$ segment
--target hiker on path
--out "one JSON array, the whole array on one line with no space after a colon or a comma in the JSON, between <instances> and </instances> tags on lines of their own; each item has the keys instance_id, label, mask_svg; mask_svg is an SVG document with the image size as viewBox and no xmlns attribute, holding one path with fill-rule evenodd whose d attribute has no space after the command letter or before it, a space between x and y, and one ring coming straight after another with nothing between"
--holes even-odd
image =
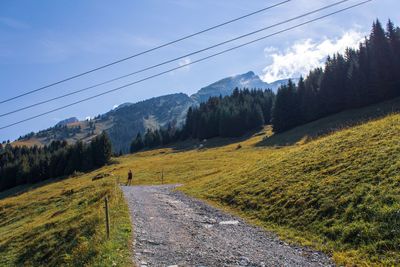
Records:
<instances>
[{"instance_id":1,"label":"hiker on path","mask_svg":"<svg viewBox=\"0 0 400 267\"><path fill-rule=\"evenodd\" d=\"M133 174L132 170L129 170L128 175L128 180L126 185L129 186L127 185L131 185L133 176Z\"/></svg>"}]
</instances>

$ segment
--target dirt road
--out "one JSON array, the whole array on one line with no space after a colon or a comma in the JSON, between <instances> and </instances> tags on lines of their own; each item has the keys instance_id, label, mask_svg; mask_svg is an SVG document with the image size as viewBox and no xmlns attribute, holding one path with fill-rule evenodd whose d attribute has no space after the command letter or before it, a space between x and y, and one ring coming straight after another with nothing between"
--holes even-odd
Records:
<instances>
[{"instance_id":1,"label":"dirt road","mask_svg":"<svg viewBox=\"0 0 400 267\"><path fill-rule=\"evenodd\" d=\"M239 219L214 208L198 200L190 198L179 192L174 192L174 186L136 186L134 187L123 187L123 191L129 205L134 231L134 260L138 266L329 266L333 264L326 255L303 248L287 245L272 234L266 232L257 227L252 226Z\"/></svg>"}]
</instances>

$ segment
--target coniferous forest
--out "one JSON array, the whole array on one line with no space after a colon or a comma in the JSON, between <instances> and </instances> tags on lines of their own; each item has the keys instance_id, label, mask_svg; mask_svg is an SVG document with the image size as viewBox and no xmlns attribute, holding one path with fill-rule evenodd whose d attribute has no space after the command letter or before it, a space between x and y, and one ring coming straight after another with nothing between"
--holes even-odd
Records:
<instances>
[{"instance_id":1,"label":"coniferous forest","mask_svg":"<svg viewBox=\"0 0 400 267\"><path fill-rule=\"evenodd\" d=\"M274 96L273 92L269 90L264 91L260 90L251 90L245 89L243 90L235 89L232 95L223 98L219 97L210 98L206 103L202 103L199 107L189 109L183 131L184 137L188 137L202 139L206 139L219 136L222 137L237 137L242 135L248 131L259 128L270 121L271 117L271 112Z\"/></svg>"},{"instance_id":2,"label":"coniferous forest","mask_svg":"<svg viewBox=\"0 0 400 267\"><path fill-rule=\"evenodd\" d=\"M234 89L232 96L218 97L212 97L206 102L201 104L197 107L193 107L189 108L184 126L178 129L172 125L168 125L168 127L156 130L147 130L143 137L139 132L136 137L132 142L130 149L131 153L137 152L144 148L152 148L181 140L185 140L189 138L206 139L214 137L237 137L242 135L248 131L260 128L271 120L271 111L275 95L271 90L253 90L243 89L245 90Z\"/></svg>"},{"instance_id":3,"label":"coniferous forest","mask_svg":"<svg viewBox=\"0 0 400 267\"><path fill-rule=\"evenodd\" d=\"M373 24L370 36L360 44L358 49L347 49L344 55L338 54L328 58L324 68L318 68L310 72L306 79L301 79L297 86L292 83L282 87L278 90L272 113L271 123L275 132L279 133L305 123L345 110L369 105L400 96L400 29L395 27L391 21L387 22L386 32L380 22L376 20Z\"/></svg>"},{"instance_id":4,"label":"coniferous forest","mask_svg":"<svg viewBox=\"0 0 400 267\"><path fill-rule=\"evenodd\" d=\"M55 178L73 174L75 172L88 171L103 166L109 162L112 154L111 143L105 132L95 138L88 144L84 144L80 141L73 145L68 145L66 141L53 141L50 145L42 147L35 146L31 148L25 147L13 147L9 144L5 145L1 150L0 157L0 191L5 190L20 185L39 182L51 178Z\"/></svg>"},{"instance_id":5,"label":"coniferous forest","mask_svg":"<svg viewBox=\"0 0 400 267\"><path fill-rule=\"evenodd\" d=\"M215 137L235 137L240 136L252 129L256 129L265 124L271 124L275 133L280 133L295 127L344 110L361 107L398 97L400 96L400 29L389 20L385 30L378 20L373 23L370 35L360 44L358 49L348 48L344 54L336 54L327 58L324 68L317 68L311 71L306 78L301 78L297 85L291 82L279 88L276 95L271 90L241 90L235 89L231 96L221 97L212 97L206 102L197 107L190 108L187 114L186 121L182 129L170 129L148 130L142 138L139 132L131 145L131 152L135 152L145 148L150 148L189 138L205 139Z\"/></svg>"}]
</instances>

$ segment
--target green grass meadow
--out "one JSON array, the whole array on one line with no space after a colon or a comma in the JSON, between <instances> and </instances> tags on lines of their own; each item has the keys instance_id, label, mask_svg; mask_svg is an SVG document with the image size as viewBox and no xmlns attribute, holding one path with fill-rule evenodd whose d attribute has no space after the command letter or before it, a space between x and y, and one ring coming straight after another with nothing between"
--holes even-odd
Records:
<instances>
[{"instance_id":1,"label":"green grass meadow","mask_svg":"<svg viewBox=\"0 0 400 267\"><path fill-rule=\"evenodd\" d=\"M112 165L95 172L62 180L49 181L32 189L20 188L20 193L14 189L14 196L7 196L8 192L3 192L0 199L0 237L0 266L130 266L131 245L131 225L128 211L120 190L116 185L116 179L114 175L91 181L99 173L112 173ZM110 200L111 236L109 240L106 238L105 225L104 198L107 194Z\"/></svg>"},{"instance_id":2,"label":"green grass meadow","mask_svg":"<svg viewBox=\"0 0 400 267\"><path fill-rule=\"evenodd\" d=\"M78 175L67 179L50 181L30 189L19 188L0 194L0 266L131 266L132 233L128 210L118 184L126 182L126 174L130 168L135 172L133 184L157 184L166 183L183 184L179 190L233 213L276 234L288 242L311 247L328 253L338 265L353 266L400 266L400 116L398 109L400 100L396 100L362 109L344 112L297 128L279 135L273 135L269 127L239 139L213 139L203 143L204 148L198 149L199 141L187 141L170 147L141 152L115 159L115 163L91 173ZM105 194L110 197L111 223L111 237L108 241L105 236L104 203ZM93 180L98 175L103 178Z\"/></svg>"}]
</instances>

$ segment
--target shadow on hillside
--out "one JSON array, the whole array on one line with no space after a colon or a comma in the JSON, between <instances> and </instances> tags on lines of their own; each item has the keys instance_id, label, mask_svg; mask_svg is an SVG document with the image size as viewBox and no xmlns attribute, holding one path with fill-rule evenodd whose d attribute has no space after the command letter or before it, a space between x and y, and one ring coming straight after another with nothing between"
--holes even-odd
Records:
<instances>
[{"instance_id":1,"label":"shadow on hillside","mask_svg":"<svg viewBox=\"0 0 400 267\"><path fill-rule=\"evenodd\" d=\"M42 181L37 183L31 184L27 184L19 185L1 192L0 193L0 200L10 197L16 196L20 195L37 188L53 183L63 180L66 177L62 177L60 178L53 178Z\"/></svg>"},{"instance_id":2,"label":"shadow on hillside","mask_svg":"<svg viewBox=\"0 0 400 267\"><path fill-rule=\"evenodd\" d=\"M309 123L295 128L280 134L273 135L264 139L255 146L287 146L299 143L305 143L309 141L328 134L338 130L361 124L371 120L378 119L392 113L400 113L400 98L398 98L393 100L373 105L358 109L349 110L324 118Z\"/></svg>"},{"instance_id":3,"label":"shadow on hillside","mask_svg":"<svg viewBox=\"0 0 400 267\"><path fill-rule=\"evenodd\" d=\"M96 168L89 170L85 172L76 172L72 174L64 176L54 178L50 178L36 183L26 184L19 185L3 191L0 191L0 200L10 197L16 196L20 195L37 188L53 183L59 182L66 179L71 178L76 178L89 173L100 169L101 167L100 168ZM105 166L110 166L115 165L119 163L119 161L115 159L111 159L109 163ZM92 181L96 180L96 177L93 177ZM106 176L104 176L99 178L98 179L102 178Z\"/></svg>"},{"instance_id":4,"label":"shadow on hillside","mask_svg":"<svg viewBox=\"0 0 400 267\"><path fill-rule=\"evenodd\" d=\"M254 136L259 134L263 135L266 133L261 132L260 134L260 129L256 129L240 137L230 138L226 138L218 137L202 140L193 139L171 145L169 148L173 149L174 152L183 152L196 149L208 149L215 148L237 143L242 142Z\"/></svg>"},{"instance_id":5,"label":"shadow on hillside","mask_svg":"<svg viewBox=\"0 0 400 267\"><path fill-rule=\"evenodd\" d=\"M54 183L56 183L64 180L70 178L75 178L85 174L86 173L82 173L78 172L78 173L60 177L47 179L36 183L19 185L11 188L4 191L0 192L0 200L10 197L12 197L20 195L40 187ZM94 170L90 170L92 171L96 170L95 168Z\"/></svg>"}]
</instances>

